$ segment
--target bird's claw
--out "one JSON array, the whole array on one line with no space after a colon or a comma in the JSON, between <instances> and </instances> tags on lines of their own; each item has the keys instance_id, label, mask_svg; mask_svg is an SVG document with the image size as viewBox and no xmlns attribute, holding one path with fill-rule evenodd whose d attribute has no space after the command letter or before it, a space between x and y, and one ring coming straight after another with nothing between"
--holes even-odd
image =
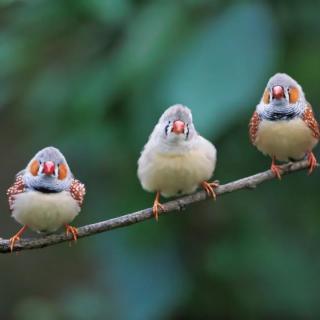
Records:
<instances>
[{"instance_id":1,"label":"bird's claw","mask_svg":"<svg viewBox=\"0 0 320 320\"><path fill-rule=\"evenodd\" d=\"M65 225L66 229L66 233L68 237L69 234L72 234L73 238L73 239L76 243L78 236L78 231L76 227L71 226L67 224Z\"/></svg>"},{"instance_id":2,"label":"bird's claw","mask_svg":"<svg viewBox=\"0 0 320 320\"><path fill-rule=\"evenodd\" d=\"M214 190L216 188L219 186L219 183L216 181L210 183L206 181L203 181L201 185L204 190L205 190L209 197L212 197L215 201L216 199L216 194Z\"/></svg>"},{"instance_id":3,"label":"bird's claw","mask_svg":"<svg viewBox=\"0 0 320 320\"><path fill-rule=\"evenodd\" d=\"M309 152L307 156L307 159L309 163L309 169L308 174L310 175L317 166L317 160L314 154L312 153L314 152Z\"/></svg>"},{"instance_id":4,"label":"bird's claw","mask_svg":"<svg viewBox=\"0 0 320 320\"><path fill-rule=\"evenodd\" d=\"M21 236L23 232L27 229L27 226L23 226L14 236L9 239L9 243L10 251L13 252L14 247L15 243L21 239Z\"/></svg>"},{"instance_id":5,"label":"bird's claw","mask_svg":"<svg viewBox=\"0 0 320 320\"><path fill-rule=\"evenodd\" d=\"M15 235L9 239L9 243L10 251L13 252L14 245L16 242L17 241L21 240L20 239L20 236L19 235Z\"/></svg>"},{"instance_id":6,"label":"bird's claw","mask_svg":"<svg viewBox=\"0 0 320 320\"><path fill-rule=\"evenodd\" d=\"M275 164L275 159L273 158L271 166L271 168L270 168L275 177L277 177L280 181L281 179L281 177L282 171L279 166Z\"/></svg>"},{"instance_id":7,"label":"bird's claw","mask_svg":"<svg viewBox=\"0 0 320 320\"><path fill-rule=\"evenodd\" d=\"M155 200L153 206L152 211L153 209L154 218L155 216L156 221L158 221L158 215L159 209L163 211L165 210L163 205L157 200Z\"/></svg>"}]
</instances>

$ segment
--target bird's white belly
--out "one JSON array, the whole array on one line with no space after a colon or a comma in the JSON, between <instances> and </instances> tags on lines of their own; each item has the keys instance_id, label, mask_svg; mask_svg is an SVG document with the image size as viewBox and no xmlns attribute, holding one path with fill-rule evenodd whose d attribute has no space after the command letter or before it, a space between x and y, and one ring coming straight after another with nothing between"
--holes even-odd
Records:
<instances>
[{"instance_id":1,"label":"bird's white belly","mask_svg":"<svg viewBox=\"0 0 320 320\"><path fill-rule=\"evenodd\" d=\"M285 120L273 121L263 120L259 126L255 143L256 147L262 152L271 156L275 156L279 161L287 161L290 159L298 160L303 158L307 152L311 151L317 143L318 141L312 134L312 132L302 119L296 119L292 120Z\"/></svg>"},{"instance_id":2,"label":"bird's white belly","mask_svg":"<svg viewBox=\"0 0 320 320\"><path fill-rule=\"evenodd\" d=\"M15 201L14 201L12 214L13 218L21 224L26 225L31 229L35 231L48 232L53 232L62 226L69 223L78 215L80 208L76 200L73 199L69 192L64 191L59 193L50 193L46 194L35 191L30 191L28 192L22 193L15 196Z\"/></svg>"},{"instance_id":3,"label":"bird's white belly","mask_svg":"<svg viewBox=\"0 0 320 320\"><path fill-rule=\"evenodd\" d=\"M186 194L194 192L200 184L202 182L209 179L212 175L215 165L215 161L211 161L205 156L204 152L195 151L191 151L184 154L177 155L160 153L156 154L141 168L139 170L138 174L141 182L144 189L151 192L160 191L163 196L168 197L180 194Z\"/></svg>"}]
</instances>

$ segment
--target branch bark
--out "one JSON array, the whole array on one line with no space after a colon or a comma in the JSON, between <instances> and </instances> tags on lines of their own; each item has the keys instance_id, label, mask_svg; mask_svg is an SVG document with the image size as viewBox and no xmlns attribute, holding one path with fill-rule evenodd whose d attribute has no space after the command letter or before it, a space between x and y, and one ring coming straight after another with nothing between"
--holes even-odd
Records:
<instances>
[{"instance_id":1,"label":"branch bark","mask_svg":"<svg viewBox=\"0 0 320 320\"><path fill-rule=\"evenodd\" d=\"M148 208L139 211L96 223L83 226L78 228L78 237L79 239L103 232L104 232L138 223L153 218L152 208ZM269 170L222 185L221 185L215 190L217 196L233 192L244 189L252 189L264 182L275 178L271 170ZM14 251L28 250L47 247L63 242L72 240L72 235L67 235L64 233L60 233L33 239L31 238L22 239L15 243ZM193 194L181 197L163 204L165 210L163 213L160 209L159 215L164 215L176 211L180 211L190 204L202 201L208 198L208 197L204 189ZM280 167L285 175L287 174L309 168L309 164L307 160L302 160L302 161L286 164ZM10 253L9 239L0 239L0 253Z\"/></svg>"}]
</instances>

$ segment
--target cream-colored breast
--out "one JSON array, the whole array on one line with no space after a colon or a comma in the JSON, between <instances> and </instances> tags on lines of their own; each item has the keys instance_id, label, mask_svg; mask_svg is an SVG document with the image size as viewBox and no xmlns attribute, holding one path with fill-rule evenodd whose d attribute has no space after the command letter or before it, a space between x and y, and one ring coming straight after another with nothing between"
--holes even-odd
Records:
<instances>
[{"instance_id":1,"label":"cream-colored breast","mask_svg":"<svg viewBox=\"0 0 320 320\"><path fill-rule=\"evenodd\" d=\"M13 218L21 224L26 225L34 231L49 232L53 232L64 225L69 223L78 215L80 208L76 200L73 199L69 192L51 193L47 194L35 191L31 191L22 193L15 196L15 201L14 201L12 214Z\"/></svg>"},{"instance_id":2,"label":"cream-colored breast","mask_svg":"<svg viewBox=\"0 0 320 320\"><path fill-rule=\"evenodd\" d=\"M262 152L271 156L275 156L279 161L287 161L290 159L298 160L303 158L307 152L312 150L319 140L313 137L312 132L301 118L300 119L271 121L267 120L262 120L259 126L255 143L256 147Z\"/></svg>"},{"instance_id":3,"label":"cream-colored breast","mask_svg":"<svg viewBox=\"0 0 320 320\"><path fill-rule=\"evenodd\" d=\"M182 154L162 153L156 153L147 161L143 161L143 165L139 165L138 175L144 189L151 192L160 191L163 196L167 197L179 194L186 194L194 192L199 185L204 181L210 179L214 171L216 160L215 150L213 146L211 146L212 157L210 157L202 150L191 150Z\"/></svg>"}]
</instances>

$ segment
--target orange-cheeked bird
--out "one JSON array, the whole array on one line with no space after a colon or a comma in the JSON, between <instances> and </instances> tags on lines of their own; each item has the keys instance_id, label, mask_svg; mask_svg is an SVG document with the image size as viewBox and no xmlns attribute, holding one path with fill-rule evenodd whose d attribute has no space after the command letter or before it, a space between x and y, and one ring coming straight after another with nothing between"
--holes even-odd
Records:
<instances>
[{"instance_id":1,"label":"orange-cheeked bird","mask_svg":"<svg viewBox=\"0 0 320 320\"><path fill-rule=\"evenodd\" d=\"M307 101L301 87L295 80L285 73L277 73L269 79L266 87L260 102L257 106L249 124L249 133L251 142L257 149L265 154L269 155L272 159L271 169L275 176L281 179L281 170L276 163L276 160L287 162L293 160L300 160L306 157L309 162L309 174L314 170L317 165L317 161L312 151L318 142L320 137L319 126L316 120L311 106Z\"/></svg>"}]
</instances>

